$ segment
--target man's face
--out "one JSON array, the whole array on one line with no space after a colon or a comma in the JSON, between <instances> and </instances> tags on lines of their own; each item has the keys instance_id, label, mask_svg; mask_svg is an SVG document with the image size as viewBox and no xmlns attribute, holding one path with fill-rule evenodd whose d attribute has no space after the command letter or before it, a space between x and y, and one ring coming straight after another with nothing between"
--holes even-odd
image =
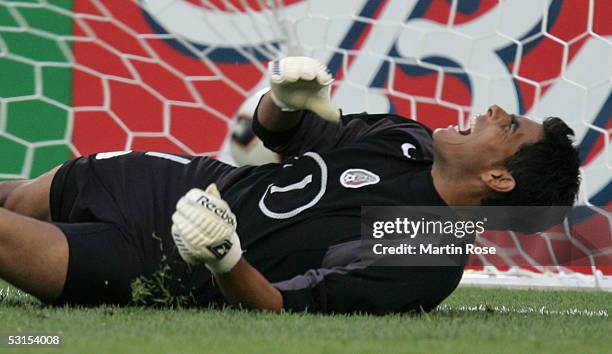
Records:
<instances>
[{"instance_id":1,"label":"man's face","mask_svg":"<svg viewBox=\"0 0 612 354\"><path fill-rule=\"evenodd\" d=\"M481 173L494 166L498 166L499 163L515 153L522 145L536 142L543 137L543 126L525 117L510 115L498 106L494 105L488 109L486 114L477 116L471 119L469 128L461 130L456 126L450 126L444 129L437 129L433 134L435 157L442 160L442 164L455 167L455 170L464 171L468 173Z\"/></svg>"}]
</instances>

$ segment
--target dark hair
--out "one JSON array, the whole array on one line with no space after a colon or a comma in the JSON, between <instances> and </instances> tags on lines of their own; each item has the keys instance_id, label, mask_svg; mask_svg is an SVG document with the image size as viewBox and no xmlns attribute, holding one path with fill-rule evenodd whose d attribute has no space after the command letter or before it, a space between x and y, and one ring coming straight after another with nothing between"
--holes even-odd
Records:
<instances>
[{"instance_id":1,"label":"dark hair","mask_svg":"<svg viewBox=\"0 0 612 354\"><path fill-rule=\"evenodd\" d=\"M515 180L516 186L512 191L504 193L495 193L482 201L482 205L510 205L514 206L527 205L550 206L570 206L574 203L580 184L580 177L579 172L580 162L577 148L573 146L574 131L558 117L549 117L543 122L544 138L534 143L521 146L517 152L502 162L503 166L509 171Z\"/></svg>"},{"instance_id":2,"label":"dark hair","mask_svg":"<svg viewBox=\"0 0 612 354\"><path fill-rule=\"evenodd\" d=\"M558 117L549 117L543 122L544 138L534 143L521 146L517 152L503 161L502 165L511 173L516 183L515 187L512 191L504 193L494 192L480 203L484 206L566 206L565 210L572 206L576 199L580 183L580 176L579 172L580 162L578 151L573 145L574 131ZM557 215L549 222L556 223L563 221L564 215Z\"/></svg>"}]
</instances>

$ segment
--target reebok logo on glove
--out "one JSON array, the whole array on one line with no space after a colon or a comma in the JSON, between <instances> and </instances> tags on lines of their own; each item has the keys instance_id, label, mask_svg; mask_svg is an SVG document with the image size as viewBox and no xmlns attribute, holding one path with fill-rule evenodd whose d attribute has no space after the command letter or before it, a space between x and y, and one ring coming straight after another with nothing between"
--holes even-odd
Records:
<instances>
[{"instance_id":1,"label":"reebok logo on glove","mask_svg":"<svg viewBox=\"0 0 612 354\"><path fill-rule=\"evenodd\" d=\"M204 191L197 188L192 189L177 202L176 210L172 216L173 224L171 230L171 234L181 257L189 264L204 264L212 273L217 274L229 272L238 262L241 257L240 239L235 231L237 224L236 217L232 212L227 202L223 200L215 184L211 183Z\"/></svg>"},{"instance_id":2,"label":"reebok logo on glove","mask_svg":"<svg viewBox=\"0 0 612 354\"><path fill-rule=\"evenodd\" d=\"M214 201L209 198L205 195L202 195L195 201L206 208L212 212L216 215L222 218L224 221L232 226L235 226L235 221L233 217L226 208L218 206Z\"/></svg>"}]
</instances>

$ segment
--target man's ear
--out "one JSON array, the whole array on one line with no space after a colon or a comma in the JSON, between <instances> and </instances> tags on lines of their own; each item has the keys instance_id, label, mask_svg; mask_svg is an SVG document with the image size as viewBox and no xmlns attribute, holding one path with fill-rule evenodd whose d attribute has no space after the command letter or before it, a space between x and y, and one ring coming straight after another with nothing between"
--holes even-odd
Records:
<instances>
[{"instance_id":1,"label":"man's ear","mask_svg":"<svg viewBox=\"0 0 612 354\"><path fill-rule=\"evenodd\" d=\"M487 185L488 187L497 192L508 192L512 191L515 187L516 183L512 175L504 168L496 168L484 172L480 175L481 181Z\"/></svg>"}]
</instances>

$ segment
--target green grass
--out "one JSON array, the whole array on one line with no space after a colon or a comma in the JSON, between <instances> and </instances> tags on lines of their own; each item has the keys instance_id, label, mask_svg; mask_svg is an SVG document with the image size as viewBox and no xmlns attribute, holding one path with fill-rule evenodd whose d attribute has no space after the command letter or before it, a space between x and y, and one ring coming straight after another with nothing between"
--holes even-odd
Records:
<instances>
[{"instance_id":1,"label":"green grass","mask_svg":"<svg viewBox=\"0 0 612 354\"><path fill-rule=\"evenodd\" d=\"M0 295L0 333L15 332L62 332L64 340L63 348L26 348L12 349L16 353L220 353L400 353L603 353L612 353L612 294L599 292L543 291L467 288L458 289L439 309L427 315L374 317L370 316L323 316L299 314L285 314L279 315L229 310L166 310L106 307L91 309L43 307L28 297L17 296L13 289L7 297L5 285L0 285L4 295ZM6 352L7 348L0 348L0 352Z\"/></svg>"}]
</instances>

